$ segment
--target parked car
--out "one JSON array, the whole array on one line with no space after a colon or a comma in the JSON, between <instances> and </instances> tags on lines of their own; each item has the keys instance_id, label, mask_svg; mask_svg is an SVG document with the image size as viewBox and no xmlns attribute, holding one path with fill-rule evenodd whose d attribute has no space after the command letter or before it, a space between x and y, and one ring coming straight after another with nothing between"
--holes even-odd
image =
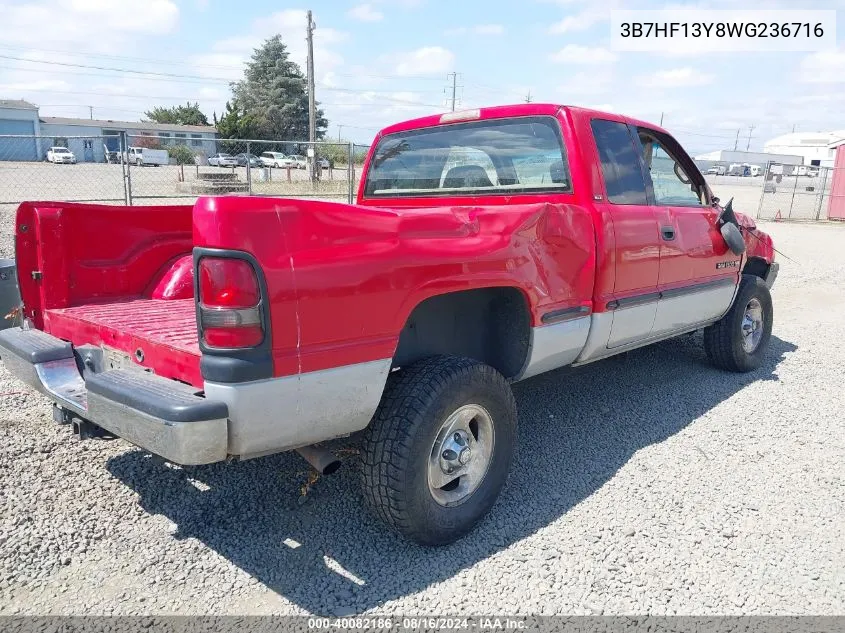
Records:
<instances>
[{"instance_id":1,"label":"parked car","mask_svg":"<svg viewBox=\"0 0 845 633\"><path fill-rule=\"evenodd\" d=\"M280 152L264 152L261 156L261 160L264 166L280 168L297 168L297 160L293 157Z\"/></svg>"},{"instance_id":2,"label":"parked car","mask_svg":"<svg viewBox=\"0 0 845 633\"><path fill-rule=\"evenodd\" d=\"M235 156L236 161L238 166L246 166L248 163L250 167L262 167L263 165L262 161L256 156L254 154L240 153Z\"/></svg>"},{"instance_id":3,"label":"parked car","mask_svg":"<svg viewBox=\"0 0 845 633\"><path fill-rule=\"evenodd\" d=\"M46 161L58 164L75 164L77 161L75 156L68 148L56 146L58 147L51 147L47 152L46 157Z\"/></svg>"},{"instance_id":4,"label":"parked car","mask_svg":"<svg viewBox=\"0 0 845 633\"><path fill-rule=\"evenodd\" d=\"M127 151L127 160L129 164L133 164L137 166L159 166L169 164L169 156L167 150L157 149L153 149L142 147L129 147Z\"/></svg>"},{"instance_id":5,"label":"parked car","mask_svg":"<svg viewBox=\"0 0 845 633\"><path fill-rule=\"evenodd\" d=\"M292 162L292 166L298 169L307 169L307 160L304 156L300 155L292 155L288 157Z\"/></svg>"},{"instance_id":6,"label":"parked car","mask_svg":"<svg viewBox=\"0 0 845 633\"><path fill-rule=\"evenodd\" d=\"M262 163L265 167L281 167L281 161L286 160L286 154L279 152L268 152L270 151L261 153L260 159Z\"/></svg>"},{"instance_id":7,"label":"parked car","mask_svg":"<svg viewBox=\"0 0 845 633\"><path fill-rule=\"evenodd\" d=\"M238 162L236 158L230 154L226 153L218 153L208 158L208 164L212 166L223 167L233 167L238 166Z\"/></svg>"},{"instance_id":8,"label":"parked car","mask_svg":"<svg viewBox=\"0 0 845 633\"><path fill-rule=\"evenodd\" d=\"M340 464L321 442L359 433L364 500L387 525L415 541L429 545L449 543L468 533L491 509L506 480L517 442L517 409L510 383L564 366L579 366L701 329L707 357L720 369L746 373L759 367L768 353L773 319L771 288L779 271L771 238L729 204L721 207L695 163L669 133L655 125L619 115L574 107L531 103L430 116L385 128L369 150L355 204L294 198L202 196L192 205L145 207L143 213L115 206L59 202L25 202L19 206L15 222L18 277L27 327L0 331L0 355L10 372L55 402L54 416L81 437L115 435L176 464L191 465L225 462L294 449L324 474ZM555 468L561 465L522 459L520 467ZM567 389L567 375L558 375L559 389ZM457 161L454 147L467 149Z\"/></svg>"},{"instance_id":9,"label":"parked car","mask_svg":"<svg viewBox=\"0 0 845 633\"><path fill-rule=\"evenodd\" d=\"M706 173L709 175L725 175L727 171L726 166L722 165L714 165L709 168Z\"/></svg>"},{"instance_id":10,"label":"parked car","mask_svg":"<svg viewBox=\"0 0 845 633\"><path fill-rule=\"evenodd\" d=\"M323 157L320 157L316 159L316 166L322 169L329 169L331 166L330 162L327 158Z\"/></svg>"}]
</instances>

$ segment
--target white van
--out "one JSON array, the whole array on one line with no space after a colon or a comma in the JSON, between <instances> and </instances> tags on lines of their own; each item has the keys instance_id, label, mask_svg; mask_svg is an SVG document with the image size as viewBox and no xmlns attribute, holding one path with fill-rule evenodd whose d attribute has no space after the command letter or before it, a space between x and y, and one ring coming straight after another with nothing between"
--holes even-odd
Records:
<instances>
[{"instance_id":1,"label":"white van","mask_svg":"<svg viewBox=\"0 0 845 633\"><path fill-rule=\"evenodd\" d=\"M167 165L169 162L169 157L166 150L154 149L139 147L129 147L127 153L127 163L139 166L156 166Z\"/></svg>"}]
</instances>

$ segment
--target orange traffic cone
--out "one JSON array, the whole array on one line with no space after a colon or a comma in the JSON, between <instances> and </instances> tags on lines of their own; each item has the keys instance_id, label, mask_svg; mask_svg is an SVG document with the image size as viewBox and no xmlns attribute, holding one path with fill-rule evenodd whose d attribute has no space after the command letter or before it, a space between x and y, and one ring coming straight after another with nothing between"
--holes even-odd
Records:
<instances>
[{"instance_id":1,"label":"orange traffic cone","mask_svg":"<svg viewBox=\"0 0 845 633\"><path fill-rule=\"evenodd\" d=\"M774 218L775 223L776 222L780 222L782 219L781 212L782 211L778 210Z\"/></svg>"}]
</instances>

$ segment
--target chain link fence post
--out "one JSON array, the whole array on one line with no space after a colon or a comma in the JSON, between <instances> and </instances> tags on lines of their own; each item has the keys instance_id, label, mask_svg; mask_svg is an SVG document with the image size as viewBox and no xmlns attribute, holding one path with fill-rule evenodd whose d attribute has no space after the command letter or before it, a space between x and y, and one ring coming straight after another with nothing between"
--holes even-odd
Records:
<instances>
[{"instance_id":1,"label":"chain link fence post","mask_svg":"<svg viewBox=\"0 0 845 633\"><path fill-rule=\"evenodd\" d=\"M124 182L124 201L127 206L132 206L131 175L128 157L128 148L127 135L124 131L119 134L119 159L122 167L122 171Z\"/></svg>"},{"instance_id":2,"label":"chain link fence post","mask_svg":"<svg viewBox=\"0 0 845 633\"><path fill-rule=\"evenodd\" d=\"M794 170L794 183L792 195L788 212L787 218L791 218L796 196L798 184L798 180L800 176L799 170Z\"/></svg>"},{"instance_id":3,"label":"chain link fence post","mask_svg":"<svg viewBox=\"0 0 845 633\"><path fill-rule=\"evenodd\" d=\"M767 183L770 182L771 174L771 168L772 162L768 160L763 176L762 188L761 191L756 216L757 220L761 218L762 210L767 187Z\"/></svg>"},{"instance_id":4,"label":"chain link fence post","mask_svg":"<svg viewBox=\"0 0 845 633\"><path fill-rule=\"evenodd\" d=\"M347 173L348 187L348 204L353 204L354 200L355 181L354 174L354 143L349 141L348 148Z\"/></svg>"},{"instance_id":5,"label":"chain link fence post","mask_svg":"<svg viewBox=\"0 0 845 633\"><path fill-rule=\"evenodd\" d=\"M245 165L246 169L247 191L250 196L253 192L252 183L252 164L251 166L252 156L250 150L250 143L248 140L246 144Z\"/></svg>"},{"instance_id":6,"label":"chain link fence post","mask_svg":"<svg viewBox=\"0 0 845 633\"><path fill-rule=\"evenodd\" d=\"M818 221L821 217L822 211L824 204L828 173L831 169L824 167L820 169L822 169L823 173L822 184L820 192L818 197L819 199L819 203L815 218Z\"/></svg>"}]
</instances>

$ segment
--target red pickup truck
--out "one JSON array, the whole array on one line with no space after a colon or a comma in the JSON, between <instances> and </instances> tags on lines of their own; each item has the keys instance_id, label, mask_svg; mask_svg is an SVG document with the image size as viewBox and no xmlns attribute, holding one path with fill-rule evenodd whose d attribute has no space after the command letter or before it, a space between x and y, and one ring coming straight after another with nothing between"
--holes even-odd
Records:
<instances>
[{"instance_id":1,"label":"red pickup truck","mask_svg":"<svg viewBox=\"0 0 845 633\"><path fill-rule=\"evenodd\" d=\"M296 449L320 470L337 465L320 442L360 432L365 499L390 527L423 544L445 544L467 533L493 505L507 475L516 436L517 411L509 384L559 367L581 365L702 328L707 354L716 366L730 371L753 371L766 353L774 317L769 289L778 272L771 239L748 218L720 205L691 159L665 129L623 116L559 105L527 104L430 116L388 127L378 134L366 161L356 203L236 196L202 197L192 206L121 207L53 202L22 203L16 217L17 266L26 325L0 332L0 352L9 370L53 399L55 418L82 435L111 434L181 465L203 464Z\"/></svg>"}]
</instances>

